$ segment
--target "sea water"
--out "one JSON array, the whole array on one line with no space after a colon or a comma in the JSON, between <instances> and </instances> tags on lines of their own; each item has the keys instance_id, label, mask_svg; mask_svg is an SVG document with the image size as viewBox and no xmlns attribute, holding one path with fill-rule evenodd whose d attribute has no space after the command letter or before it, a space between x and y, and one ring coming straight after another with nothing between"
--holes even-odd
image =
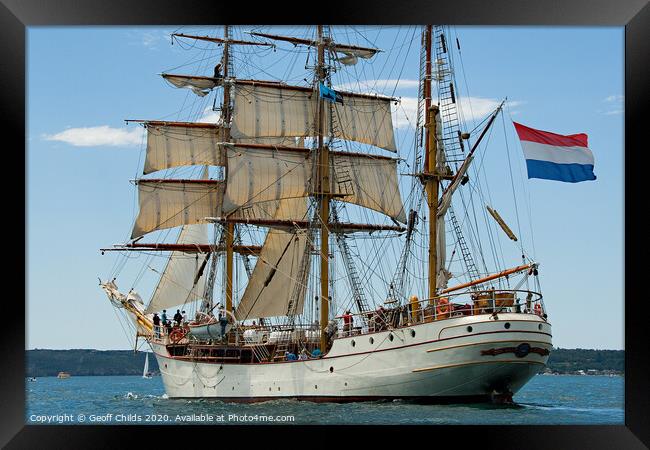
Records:
<instances>
[{"instance_id":1,"label":"sea water","mask_svg":"<svg viewBox=\"0 0 650 450\"><path fill-rule=\"evenodd\" d=\"M400 401L380 401L340 404L303 402L294 400L279 400L250 404L238 404L206 399L188 400L169 399L165 394L161 377L144 379L140 376L73 376L67 380L53 377L38 378L35 382L26 381L26 424L104 424L108 425L139 424L203 424L208 425L229 424L449 424L546 424L550 425L571 424L624 424L624 377L617 376L537 375L514 396L512 405L477 404L421 405Z\"/></svg>"}]
</instances>

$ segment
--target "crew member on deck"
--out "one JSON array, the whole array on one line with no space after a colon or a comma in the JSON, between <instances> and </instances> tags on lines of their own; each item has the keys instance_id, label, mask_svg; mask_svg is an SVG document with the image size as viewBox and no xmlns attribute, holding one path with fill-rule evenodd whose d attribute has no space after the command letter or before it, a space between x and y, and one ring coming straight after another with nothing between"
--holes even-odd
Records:
<instances>
[{"instance_id":1,"label":"crew member on deck","mask_svg":"<svg viewBox=\"0 0 650 450\"><path fill-rule=\"evenodd\" d=\"M222 309L219 313L219 322L221 326L221 338L224 339L226 331L226 327L228 323L228 318L226 314L226 311Z\"/></svg>"},{"instance_id":2,"label":"crew member on deck","mask_svg":"<svg viewBox=\"0 0 650 450\"><path fill-rule=\"evenodd\" d=\"M176 324L176 325L180 326L182 319L183 319L181 313L178 309L174 316L174 321Z\"/></svg>"},{"instance_id":3,"label":"crew member on deck","mask_svg":"<svg viewBox=\"0 0 650 450\"><path fill-rule=\"evenodd\" d=\"M154 313L153 319L153 323L154 327L155 337L158 338L160 337L160 318L157 313Z\"/></svg>"},{"instance_id":4,"label":"crew member on deck","mask_svg":"<svg viewBox=\"0 0 650 450\"><path fill-rule=\"evenodd\" d=\"M350 335L352 330L353 324L353 317L348 309L345 313L342 317L343 317L344 324L343 329L344 335Z\"/></svg>"}]
</instances>

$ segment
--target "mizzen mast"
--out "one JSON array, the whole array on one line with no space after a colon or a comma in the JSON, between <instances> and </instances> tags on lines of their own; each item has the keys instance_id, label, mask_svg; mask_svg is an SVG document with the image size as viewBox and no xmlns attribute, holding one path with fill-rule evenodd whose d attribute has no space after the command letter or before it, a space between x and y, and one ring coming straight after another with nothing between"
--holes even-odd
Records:
<instances>
[{"instance_id":1,"label":"mizzen mast","mask_svg":"<svg viewBox=\"0 0 650 450\"><path fill-rule=\"evenodd\" d=\"M438 147L436 126L438 121L439 107L431 105L431 83L432 25L426 25L424 42L426 54L424 88L423 92L425 101L426 123L425 155L424 160L423 181L426 189L429 221L428 279L428 299L435 297L437 285L437 218L439 187L439 175L436 170Z\"/></svg>"}]
</instances>

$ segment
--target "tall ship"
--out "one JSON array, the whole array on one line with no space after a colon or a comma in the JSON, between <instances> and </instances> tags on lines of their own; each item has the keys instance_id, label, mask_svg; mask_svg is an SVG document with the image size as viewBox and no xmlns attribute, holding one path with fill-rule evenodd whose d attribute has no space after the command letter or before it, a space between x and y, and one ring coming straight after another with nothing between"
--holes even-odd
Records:
<instances>
[{"instance_id":1,"label":"tall ship","mask_svg":"<svg viewBox=\"0 0 650 450\"><path fill-rule=\"evenodd\" d=\"M465 121L454 62L461 45L446 25L411 28L391 50L380 50L358 31L319 25L305 28L300 36L284 36L267 29L237 30L227 25L219 35L175 33L171 38L183 48L218 49L218 56L192 74L162 73L172 87L187 89L188 98L214 101L211 121L132 120L147 129L143 174L136 181L139 208L128 242L100 250L120 253L113 274L99 284L136 333L154 351L168 398L207 398L246 402L285 398L333 402L399 399L422 402L509 401L534 375L544 370L552 344L552 334L538 279L538 263L529 256L490 198L489 186L507 183L507 178L486 178L481 172L490 153L482 152L505 103L501 103L471 130ZM395 110L403 106L393 92L378 92L370 79L382 70L374 61L381 55L392 57L390 75L417 78L418 97L410 118L410 141L395 131ZM153 272L157 281L146 304L135 290L118 290L120 270L136 253L143 272ZM269 76L270 67L260 67L261 56L305 67L298 75L287 70L286 80ZM405 68L405 50L419 48L419 67ZM522 260L506 263L502 246L511 244ZM161 268L152 268L155 259L165 258Z\"/></svg>"}]
</instances>

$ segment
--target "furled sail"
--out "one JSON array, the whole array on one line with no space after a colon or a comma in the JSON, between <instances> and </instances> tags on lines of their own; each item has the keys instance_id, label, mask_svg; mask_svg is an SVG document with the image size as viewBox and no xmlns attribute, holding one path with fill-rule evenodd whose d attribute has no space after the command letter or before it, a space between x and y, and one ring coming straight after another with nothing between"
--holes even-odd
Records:
<instances>
[{"instance_id":1,"label":"furled sail","mask_svg":"<svg viewBox=\"0 0 650 450\"><path fill-rule=\"evenodd\" d=\"M332 181L331 192L345 195L336 199L362 206L382 213L402 223L406 223L406 216L398 187L397 166L397 160L392 158L376 157L365 155L348 154L341 152L331 152L330 175Z\"/></svg>"},{"instance_id":2,"label":"furled sail","mask_svg":"<svg viewBox=\"0 0 650 450\"><path fill-rule=\"evenodd\" d=\"M223 128L215 124L191 123L170 123L150 121L146 122L147 132L147 140L146 157L144 167L144 174L179 166L194 165L208 165L221 166L225 165L225 158L223 146L218 144L223 141L222 136Z\"/></svg>"},{"instance_id":3,"label":"furled sail","mask_svg":"<svg viewBox=\"0 0 650 450\"><path fill-rule=\"evenodd\" d=\"M312 88L285 85L277 83L264 82L256 83L241 80L234 83L234 107L231 134L234 139L268 137L295 136L316 136L315 126L317 115L318 95ZM370 95L336 91L342 95L343 103L328 103L332 109L333 118L339 138L368 144L395 152L396 148L391 113L390 98ZM326 120L325 135L330 133L329 124Z\"/></svg>"},{"instance_id":4,"label":"furled sail","mask_svg":"<svg viewBox=\"0 0 650 450\"><path fill-rule=\"evenodd\" d=\"M374 49L359 48L351 46L337 45L335 49L336 52L342 53L346 56L337 56L338 61L345 65L353 65L357 63L359 57L364 59L368 59L375 55L378 50Z\"/></svg>"},{"instance_id":5,"label":"furled sail","mask_svg":"<svg viewBox=\"0 0 650 450\"><path fill-rule=\"evenodd\" d=\"M205 277L202 273L197 279L198 274L204 263L206 256L200 252L186 253L176 251L171 253L170 257L145 313L153 313L174 306L197 300L203 295L205 283ZM207 224L183 225L177 241L178 244L205 244L208 240Z\"/></svg>"},{"instance_id":6,"label":"furled sail","mask_svg":"<svg viewBox=\"0 0 650 450\"><path fill-rule=\"evenodd\" d=\"M309 196L309 186L311 174L311 167L308 149L280 149L280 147L258 147L241 145L229 146L227 151L228 163L228 173L223 205L223 213L227 215L236 212L242 217L252 219L304 220L306 212L306 201L305 197ZM295 210L289 204L292 199ZM283 200L283 205L277 202Z\"/></svg>"},{"instance_id":7,"label":"furled sail","mask_svg":"<svg viewBox=\"0 0 650 450\"><path fill-rule=\"evenodd\" d=\"M132 239L153 231L184 225L202 223L206 217L213 217L221 215L221 207L223 200L224 182L215 180L181 180L167 179L163 180L138 180L139 206L139 213L136 219L131 237Z\"/></svg>"},{"instance_id":8,"label":"furled sail","mask_svg":"<svg viewBox=\"0 0 650 450\"><path fill-rule=\"evenodd\" d=\"M196 94L202 97L208 94L213 88L219 84L217 79L210 77L201 76L181 75L161 74L164 79L174 86L180 88L189 88Z\"/></svg>"},{"instance_id":9,"label":"furled sail","mask_svg":"<svg viewBox=\"0 0 650 450\"><path fill-rule=\"evenodd\" d=\"M447 287L447 284L452 275L446 268L446 230L444 216L437 221L437 230L436 265L437 269L436 280L436 284L438 288L443 289Z\"/></svg>"},{"instance_id":10,"label":"furled sail","mask_svg":"<svg viewBox=\"0 0 650 450\"><path fill-rule=\"evenodd\" d=\"M337 56L337 58L341 63L349 65L356 63L358 56L367 60L381 50L374 48L361 47L353 45L338 43L330 40L326 42L326 48L332 53L342 53L347 56L343 57ZM252 32L251 35L259 36L276 40L284 41L293 43L295 45L300 44L314 47L318 45L318 41L311 39L306 39L295 37L282 36L256 32Z\"/></svg>"},{"instance_id":11,"label":"furled sail","mask_svg":"<svg viewBox=\"0 0 650 450\"><path fill-rule=\"evenodd\" d=\"M268 233L257 263L240 302L235 311L235 315L238 320L266 317L285 316L291 310L296 314L301 314L303 310L307 279L309 271L309 264L301 267L305 262L305 254L308 250L309 242L307 230L297 230L290 232L271 229ZM291 306L292 300L296 304Z\"/></svg>"},{"instance_id":12,"label":"furled sail","mask_svg":"<svg viewBox=\"0 0 650 450\"><path fill-rule=\"evenodd\" d=\"M453 189L447 189L440 200L437 210L436 234L437 238L436 247L436 265L437 269L436 278L436 285L440 289L446 288L449 280L453 275L446 268L447 259L446 256L446 232L445 215L451 203L453 192L457 186L453 186L452 182ZM439 173L444 173L446 169L446 161L444 143L442 133L443 128L440 119L440 115L436 115L436 135L438 151L437 150L436 171ZM458 183L461 183L459 178Z\"/></svg>"},{"instance_id":13,"label":"furled sail","mask_svg":"<svg viewBox=\"0 0 650 450\"><path fill-rule=\"evenodd\" d=\"M439 204L437 211L438 217L443 217L450 205L452 200L453 195L456 190L461 183L473 159L473 155L469 155L459 169L451 184L444 191Z\"/></svg>"}]
</instances>

